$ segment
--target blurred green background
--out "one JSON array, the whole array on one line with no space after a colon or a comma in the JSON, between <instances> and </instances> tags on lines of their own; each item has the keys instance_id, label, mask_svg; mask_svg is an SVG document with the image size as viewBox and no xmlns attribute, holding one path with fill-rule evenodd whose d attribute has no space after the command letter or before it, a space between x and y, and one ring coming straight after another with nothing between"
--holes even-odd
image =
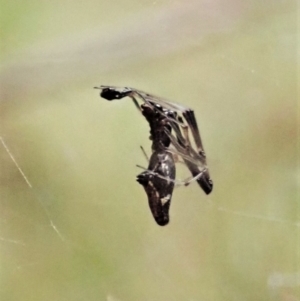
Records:
<instances>
[{"instance_id":1,"label":"blurred green background","mask_svg":"<svg viewBox=\"0 0 300 301\"><path fill-rule=\"evenodd\" d=\"M1 300L59 301L70 300L149 301L300 300L300 221L297 190L297 78L297 1L220 1L132 1L38 1L2 0L0 4L1 16L1 46L0 161L1 165L0 208ZM151 215L143 188L135 182L135 177L141 170L134 165L148 166L139 146L143 145L150 152L149 127L128 99L107 103L92 86L101 84L135 87L194 108L198 120L214 184L214 192L207 197L196 184L174 190L170 213L171 223L163 228L156 225ZM179 178L189 177L189 171L178 164ZM25 181L17 165L22 169L29 183Z\"/></svg>"}]
</instances>

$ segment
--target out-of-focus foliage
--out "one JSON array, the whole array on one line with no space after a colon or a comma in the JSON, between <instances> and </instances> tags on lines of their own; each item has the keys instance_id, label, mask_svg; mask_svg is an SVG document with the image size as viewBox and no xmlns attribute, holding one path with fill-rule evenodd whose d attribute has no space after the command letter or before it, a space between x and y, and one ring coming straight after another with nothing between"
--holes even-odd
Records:
<instances>
[{"instance_id":1,"label":"out-of-focus foliage","mask_svg":"<svg viewBox=\"0 0 300 301\"><path fill-rule=\"evenodd\" d=\"M110 301L229 300L300 300L299 236L299 197L296 186L297 148L297 60L296 1L290 1L141 1L5 1L1 2L0 145L1 178L0 187L1 300L106 300ZM110 102L101 99L92 87L100 84L132 86L165 97L193 108L197 116L215 186L212 194L206 197L196 184L175 190L171 207L171 223L163 228L156 225L151 215L143 189L134 180L139 171L135 164L148 166L139 146L143 145L150 153L149 127L129 100ZM180 178L189 177L188 171L178 164ZM29 183L25 181L18 167L22 169Z\"/></svg>"}]
</instances>

